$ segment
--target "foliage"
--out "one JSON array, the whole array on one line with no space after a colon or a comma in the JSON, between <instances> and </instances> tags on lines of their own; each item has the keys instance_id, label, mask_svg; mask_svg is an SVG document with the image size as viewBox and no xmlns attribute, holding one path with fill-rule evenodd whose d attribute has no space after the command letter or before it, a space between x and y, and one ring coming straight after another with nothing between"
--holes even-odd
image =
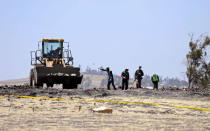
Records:
<instances>
[{"instance_id":1,"label":"foliage","mask_svg":"<svg viewBox=\"0 0 210 131\"><path fill-rule=\"evenodd\" d=\"M187 69L186 74L188 78L188 88L197 87L208 87L210 83L210 61L209 64L207 60L208 58L207 51L207 47L210 46L210 38L207 36L203 37L201 34L200 38L195 41L193 39L193 34L189 43L190 50L186 56L187 60Z\"/></svg>"}]
</instances>

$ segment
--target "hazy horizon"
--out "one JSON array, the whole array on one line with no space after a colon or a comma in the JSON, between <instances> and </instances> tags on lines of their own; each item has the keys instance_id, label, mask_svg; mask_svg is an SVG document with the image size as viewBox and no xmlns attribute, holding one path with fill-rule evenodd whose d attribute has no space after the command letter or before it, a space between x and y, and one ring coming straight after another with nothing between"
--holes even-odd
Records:
<instances>
[{"instance_id":1,"label":"hazy horizon","mask_svg":"<svg viewBox=\"0 0 210 131\"><path fill-rule=\"evenodd\" d=\"M156 73L164 77L176 77L180 79L185 79L186 65L185 67L186 54L189 50L188 43L190 39L189 34L193 33L196 39L200 34L204 33L208 36L210 29L210 16L209 18L210 1L206 0L170 0L172 1L164 0L100 0L76 0L68 1L70 0L54 1L56 0L16 1L9 0L0 2L0 14L1 18L0 25L0 37L2 41L0 51L1 60L0 69L0 80L4 80L20 78L24 78L29 76L29 72L32 67L30 64L30 51L37 49L37 42L44 38L62 38L66 41L70 42L70 46L75 62L75 67L80 65L84 71L87 66L96 69L101 66L105 67L109 66L114 73L119 75L125 68L129 68L132 78L136 69L141 65L145 73L149 75Z\"/></svg>"}]
</instances>

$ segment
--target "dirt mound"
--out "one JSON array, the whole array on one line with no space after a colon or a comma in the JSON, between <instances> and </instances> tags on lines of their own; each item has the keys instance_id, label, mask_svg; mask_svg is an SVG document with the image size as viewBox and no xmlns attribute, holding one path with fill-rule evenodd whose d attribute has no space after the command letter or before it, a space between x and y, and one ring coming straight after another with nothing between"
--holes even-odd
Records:
<instances>
[{"instance_id":1,"label":"dirt mound","mask_svg":"<svg viewBox=\"0 0 210 131\"><path fill-rule=\"evenodd\" d=\"M129 89L125 91L120 90L107 90L103 88L85 89L79 88L81 89L71 89L71 90L59 88L41 88L43 87L37 88L33 88L29 86L24 86L18 85L20 86L0 86L0 95L18 95L37 96L57 97L74 96L88 96L99 97L118 96L124 96L128 97L137 96L135 97L142 96L148 97L150 96L154 96L163 98L181 98L185 97L189 98L198 97L210 97L210 90L208 89L189 89L169 88L156 90L144 89Z\"/></svg>"}]
</instances>

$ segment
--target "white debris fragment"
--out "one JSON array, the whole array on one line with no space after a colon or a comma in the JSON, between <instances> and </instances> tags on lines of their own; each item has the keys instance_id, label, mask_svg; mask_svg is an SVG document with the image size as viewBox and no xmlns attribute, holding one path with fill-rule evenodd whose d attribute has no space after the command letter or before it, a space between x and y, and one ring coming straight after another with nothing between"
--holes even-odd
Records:
<instances>
[{"instance_id":1,"label":"white debris fragment","mask_svg":"<svg viewBox=\"0 0 210 131\"><path fill-rule=\"evenodd\" d=\"M93 112L104 113L112 113L112 109L110 109L106 107L98 107L100 108L96 108L92 109Z\"/></svg>"}]
</instances>

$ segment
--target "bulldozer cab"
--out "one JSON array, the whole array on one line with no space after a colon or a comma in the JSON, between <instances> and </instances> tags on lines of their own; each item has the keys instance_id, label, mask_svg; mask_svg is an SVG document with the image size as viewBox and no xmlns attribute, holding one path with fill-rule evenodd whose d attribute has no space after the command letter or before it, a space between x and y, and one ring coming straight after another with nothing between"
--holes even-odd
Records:
<instances>
[{"instance_id":1,"label":"bulldozer cab","mask_svg":"<svg viewBox=\"0 0 210 131\"><path fill-rule=\"evenodd\" d=\"M70 62L72 66L73 64L73 58L69 49L69 43L64 41L63 39L42 39L42 41L39 41L38 44L38 50L34 51L31 51L31 65L44 64L45 64L44 61L47 60L52 60L59 59L59 60L63 59L65 63L65 65L70 65ZM67 44L67 48L65 50L64 45L65 44ZM39 48L41 42L42 47L40 50Z\"/></svg>"},{"instance_id":2,"label":"bulldozer cab","mask_svg":"<svg viewBox=\"0 0 210 131\"><path fill-rule=\"evenodd\" d=\"M58 40L54 39L56 40L43 39L42 42L42 46L43 58L62 58L63 54L63 40L61 39L62 40Z\"/></svg>"}]
</instances>

